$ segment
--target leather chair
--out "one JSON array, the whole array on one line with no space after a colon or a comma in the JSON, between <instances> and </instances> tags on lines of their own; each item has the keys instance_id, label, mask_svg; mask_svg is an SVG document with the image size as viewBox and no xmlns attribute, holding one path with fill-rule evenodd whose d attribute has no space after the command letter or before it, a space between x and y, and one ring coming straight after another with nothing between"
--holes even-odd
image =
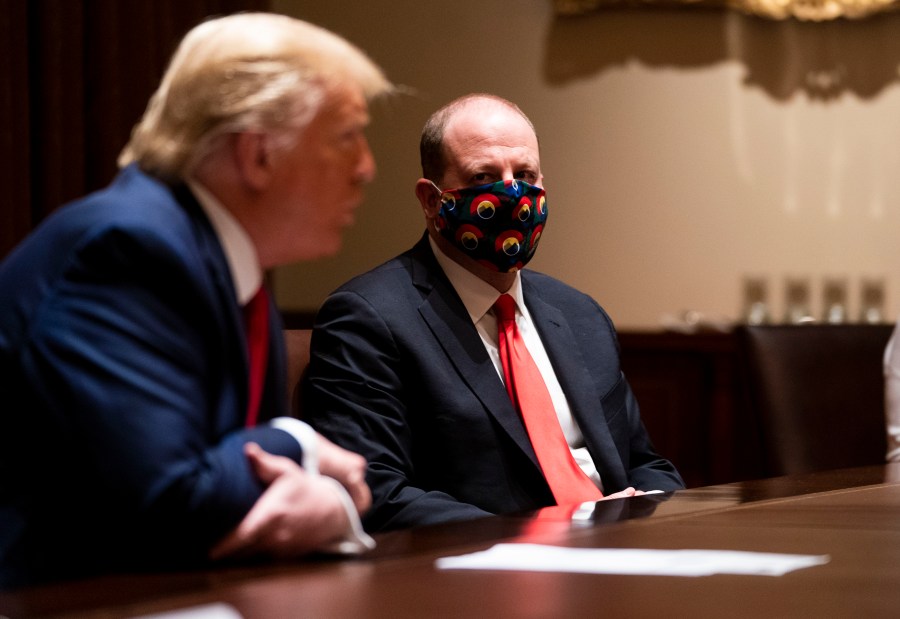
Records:
<instances>
[{"instance_id":1,"label":"leather chair","mask_svg":"<svg viewBox=\"0 0 900 619\"><path fill-rule=\"evenodd\" d=\"M312 329L285 329L284 333L287 362L287 385L290 408L292 415L299 418L301 414L301 408L300 387L302 379L310 360L310 341L312 333Z\"/></svg>"},{"instance_id":2,"label":"leather chair","mask_svg":"<svg viewBox=\"0 0 900 619\"><path fill-rule=\"evenodd\" d=\"M738 328L739 341L746 361L748 396L751 414L756 415L761 429L764 460L768 475L780 475L883 463L885 458L886 445L882 359L893 325L785 325L781 326L748 326Z\"/></svg>"}]
</instances>

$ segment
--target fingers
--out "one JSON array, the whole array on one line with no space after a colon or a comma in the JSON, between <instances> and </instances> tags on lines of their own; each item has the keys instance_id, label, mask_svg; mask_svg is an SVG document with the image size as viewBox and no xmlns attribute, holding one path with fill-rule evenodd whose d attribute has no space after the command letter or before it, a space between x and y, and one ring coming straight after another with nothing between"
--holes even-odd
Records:
<instances>
[{"instance_id":1,"label":"fingers","mask_svg":"<svg viewBox=\"0 0 900 619\"><path fill-rule=\"evenodd\" d=\"M353 501L357 511L361 514L367 511L371 505L371 492L365 480L367 463L364 457L339 447L319 434L319 467L322 474L331 477L341 483L345 488Z\"/></svg>"},{"instance_id":2,"label":"fingers","mask_svg":"<svg viewBox=\"0 0 900 619\"><path fill-rule=\"evenodd\" d=\"M605 495L602 500L605 500L621 498L627 498L635 495L637 491L632 487L628 487L623 490L609 495Z\"/></svg>"},{"instance_id":3,"label":"fingers","mask_svg":"<svg viewBox=\"0 0 900 619\"><path fill-rule=\"evenodd\" d=\"M229 557L247 556L253 553L253 548L258 545L258 540L261 534L261 517L255 505L234 530L217 543L212 549L209 556L213 561Z\"/></svg>"},{"instance_id":4,"label":"fingers","mask_svg":"<svg viewBox=\"0 0 900 619\"><path fill-rule=\"evenodd\" d=\"M297 464L292 460L288 458L271 454L262 449L258 444L250 442L245 444L244 448L244 452L252 469L263 484L268 485L275 481L281 475L289 471L299 468Z\"/></svg>"},{"instance_id":5,"label":"fingers","mask_svg":"<svg viewBox=\"0 0 900 619\"><path fill-rule=\"evenodd\" d=\"M251 541L235 529L216 544L209 552L209 558L214 561L220 560L238 555L240 550L250 545Z\"/></svg>"},{"instance_id":6,"label":"fingers","mask_svg":"<svg viewBox=\"0 0 900 619\"><path fill-rule=\"evenodd\" d=\"M371 492L365 480L366 468L366 462L364 458L356 454L349 452L344 452L346 456L343 470L338 471L338 476L332 476L344 486L353 501L357 511L361 514L365 513L371 505Z\"/></svg>"},{"instance_id":7,"label":"fingers","mask_svg":"<svg viewBox=\"0 0 900 619\"><path fill-rule=\"evenodd\" d=\"M360 515L364 514L371 507L372 497L370 489L362 478L355 482L343 484L351 498L357 511Z\"/></svg>"},{"instance_id":8,"label":"fingers","mask_svg":"<svg viewBox=\"0 0 900 619\"><path fill-rule=\"evenodd\" d=\"M345 450L320 437L320 472L335 481L307 473L289 458L268 453L255 443L247 443L243 448L249 464L266 489L241 522L211 549L209 558L216 560L260 554L279 557L293 557L313 551L339 539L349 527L350 521L335 480L346 489L357 510L362 514L371 504L371 493L365 481L366 462L361 456Z\"/></svg>"},{"instance_id":9,"label":"fingers","mask_svg":"<svg viewBox=\"0 0 900 619\"><path fill-rule=\"evenodd\" d=\"M370 508L372 500L371 492L365 480L367 461L361 456L337 446L318 434L319 468L321 474L331 477L343 485L350 496L358 513L363 514ZM257 443L246 443L245 453L258 478L266 485L270 484L281 475L296 469L297 465L291 459L267 453Z\"/></svg>"},{"instance_id":10,"label":"fingers","mask_svg":"<svg viewBox=\"0 0 900 619\"><path fill-rule=\"evenodd\" d=\"M249 554L264 532L265 520L269 514L260 506L269 489L268 489L234 530L217 543L210 552L210 558L215 560L231 556ZM244 451L251 469L263 484L270 488L274 482L283 476L292 473L303 472L293 460L268 453L256 443L249 442L244 445Z\"/></svg>"},{"instance_id":11,"label":"fingers","mask_svg":"<svg viewBox=\"0 0 900 619\"><path fill-rule=\"evenodd\" d=\"M629 487L617 493L605 496L604 499L621 498L625 498L635 496L642 496L652 494L659 494L664 491L658 490L652 490L646 491L642 490L638 490L632 487Z\"/></svg>"},{"instance_id":12,"label":"fingers","mask_svg":"<svg viewBox=\"0 0 900 619\"><path fill-rule=\"evenodd\" d=\"M275 557L295 557L321 548L339 539L349 526L349 520L334 482L320 477L309 475L299 469L295 472L283 475L266 490L241 523L211 550L210 557L215 560L231 557L239 557L259 554Z\"/></svg>"}]
</instances>

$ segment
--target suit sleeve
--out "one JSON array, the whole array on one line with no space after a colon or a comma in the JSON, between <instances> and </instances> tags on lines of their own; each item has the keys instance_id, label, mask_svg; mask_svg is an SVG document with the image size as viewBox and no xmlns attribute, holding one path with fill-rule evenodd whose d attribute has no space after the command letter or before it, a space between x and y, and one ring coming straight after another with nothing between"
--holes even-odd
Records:
<instances>
[{"instance_id":1,"label":"suit sleeve","mask_svg":"<svg viewBox=\"0 0 900 619\"><path fill-rule=\"evenodd\" d=\"M657 453L642 420L638 402L623 373L617 369L618 379L615 385L602 399L603 408L607 416L607 421L625 467L627 479L626 486L632 486L639 490L655 490L672 491L684 488L684 482L673 464ZM620 351L616 332L611 320L604 310L591 299L593 303L602 316L604 325L614 345L617 366ZM624 487L614 487L614 492L625 488Z\"/></svg>"},{"instance_id":2,"label":"suit sleeve","mask_svg":"<svg viewBox=\"0 0 900 619\"><path fill-rule=\"evenodd\" d=\"M589 296L577 292L573 298L571 288L558 291L559 298L568 298L567 315L574 337L572 345L580 349L580 355L570 354L556 342L557 359L563 372L556 370L561 382L569 385L568 393L575 406L573 413L580 413L583 431L594 439L592 454L608 494L632 486L640 490L678 490L684 487L683 481L672 463L657 453L642 421L638 403L620 367L619 346L615 328L610 318L598 303ZM585 393L596 393L600 399L602 415L612 443L605 442L603 433L591 432L597 429L597 420L593 418L595 407L590 400L584 400ZM597 390L582 390L577 382L570 382L583 371L587 372Z\"/></svg>"},{"instance_id":3,"label":"suit sleeve","mask_svg":"<svg viewBox=\"0 0 900 619\"><path fill-rule=\"evenodd\" d=\"M303 390L304 417L322 434L343 447L363 455L368 461L367 480L373 492L373 507L363 520L367 530L381 530L480 517L489 513L469 504L463 503L444 492L428 490L423 480L428 475L414 464L428 461L427 457L417 457L416 451L423 443L414 441L419 418L430 412L411 408L408 395L413 387L403 369L408 363L385 321L364 298L354 292L338 292L331 296L319 311L311 345L311 360Z\"/></svg>"},{"instance_id":4,"label":"suit sleeve","mask_svg":"<svg viewBox=\"0 0 900 619\"><path fill-rule=\"evenodd\" d=\"M626 398L627 416L630 432L630 443L628 453L628 485L640 490L656 490L671 491L683 489L684 483L680 475L672 463L658 454L641 419L637 401L623 377L622 382L627 390Z\"/></svg>"},{"instance_id":5,"label":"suit sleeve","mask_svg":"<svg viewBox=\"0 0 900 619\"><path fill-rule=\"evenodd\" d=\"M85 524L138 544L128 552L158 556L171 563L177 557L202 558L213 543L237 524L259 497L263 489L251 471L241 450L248 440L257 441L265 450L301 461L300 447L286 432L266 427L243 430L240 389L233 384L235 357L242 349L226 345L236 337L225 332L221 295L213 295L209 278L198 275L196 260L187 259L165 238L113 229L85 243L44 298L21 353L21 366L31 401L47 414L47 444L61 447L57 457L67 457L84 484L83 502L107 506L90 515L101 522Z\"/></svg>"}]
</instances>

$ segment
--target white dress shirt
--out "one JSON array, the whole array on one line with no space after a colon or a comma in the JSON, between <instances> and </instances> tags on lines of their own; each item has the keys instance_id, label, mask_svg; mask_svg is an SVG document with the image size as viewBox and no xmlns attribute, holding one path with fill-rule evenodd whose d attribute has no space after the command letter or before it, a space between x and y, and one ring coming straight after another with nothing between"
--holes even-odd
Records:
<instances>
[{"instance_id":1,"label":"white dress shirt","mask_svg":"<svg viewBox=\"0 0 900 619\"><path fill-rule=\"evenodd\" d=\"M589 478L602 490L602 481L595 465L585 445L583 435L571 412L569 404L556 376L539 334L534 325L523 298L520 273L516 273L515 281L507 292L517 303L516 324L528 350L537 365L549 392L558 418L569 447L576 462ZM429 235L431 248L440 266L450 281L466 308L472 321L476 328L501 380L505 383L504 375L499 353L497 320L491 310L500 294L495 288L473 274L444 254Z\"/></svg>"},{"instance_id":2,"label":"white dress shirt","mask_svg":"<svg viewBox=\"0 0 900 619\"><path fill-rule=\"evenodd\" d=\"M884 357L884 371L885 385L886 427L888 447L886 457L888 461L900 462L900 323L899 321L886 347Z\"/></svg>"}]
</instances>

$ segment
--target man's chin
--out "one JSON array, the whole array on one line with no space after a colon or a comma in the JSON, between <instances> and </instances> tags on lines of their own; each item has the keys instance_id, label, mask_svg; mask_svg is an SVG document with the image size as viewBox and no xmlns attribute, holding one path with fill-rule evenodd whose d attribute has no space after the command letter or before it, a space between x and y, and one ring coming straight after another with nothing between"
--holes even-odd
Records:
<instances>
[{"instance_id":1,"label":"man's chin","mask_svg":"<svg viewBox=\"0 0 900 619\"><path fill-rule=\"evenodd\" d=\"M292 262L301 262L329 258L339 253L343 243L342 234L338 231L330 234L323 234L316 238L315 243L304 243L297 246L298 252L293 257Z\"/></svg>"},{"instance_id":2,"label":"man's chin","mask_svg":"<svg viewBox=\"0 0 900 619\"><path fill-rule=\"evenodd\" d=\"M354 223L357 210L359 209L363 202L363 196L359 194L359 196L349 201L346 205L344 211L347 219L349 220L350 224Z\"/></svg>"}]
</instances>

